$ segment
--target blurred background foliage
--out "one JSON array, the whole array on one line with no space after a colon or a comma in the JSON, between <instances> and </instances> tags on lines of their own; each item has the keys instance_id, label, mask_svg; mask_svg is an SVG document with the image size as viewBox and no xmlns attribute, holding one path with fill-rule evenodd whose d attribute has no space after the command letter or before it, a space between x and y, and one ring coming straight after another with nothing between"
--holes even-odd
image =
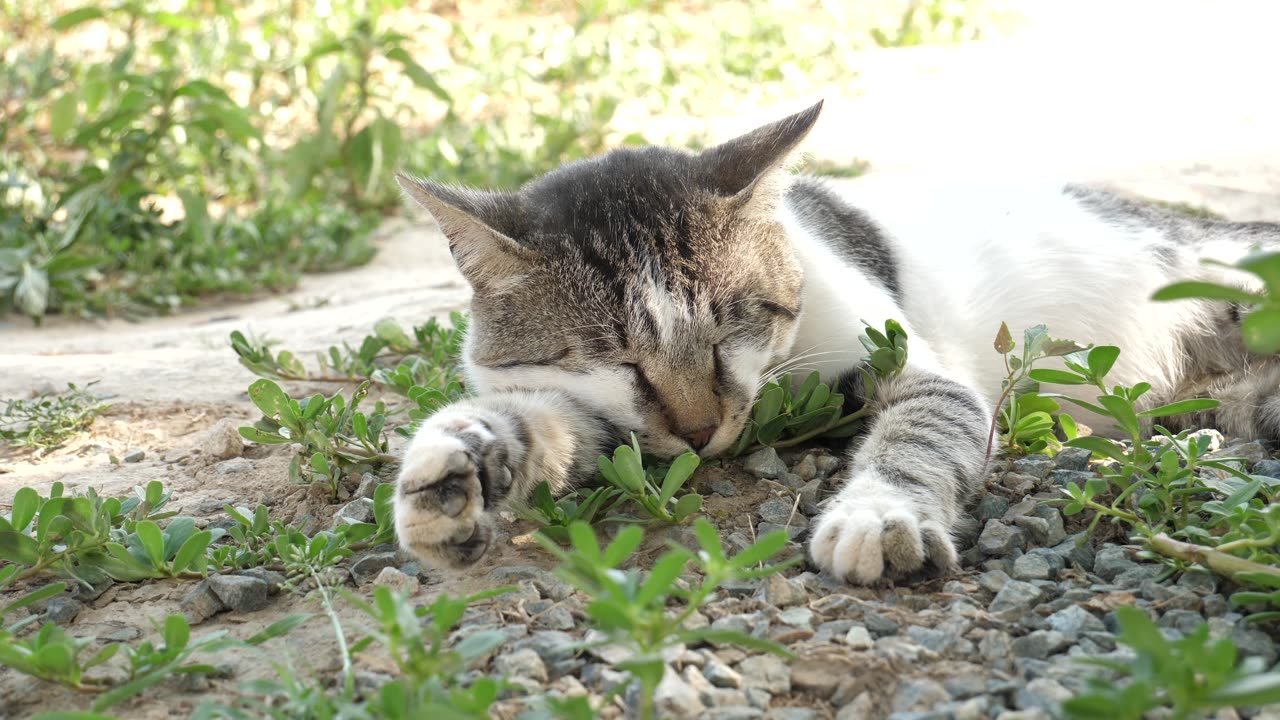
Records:
<instances>
[{"instance_id":1,"label":"blurred background foliage","mask_svg":"<svg viewBox=\"0 0 1280 720\"><path fill-rule=\"evenodd\" d=\"M679 121L849 83L853 54L874 47L960 42L978 38L999 13L980 0L775 1L769 2L586 0L579 2L414 2L410 0L113 0L108 2L0 0L0 310L39 319L48 314L134 317L173 310L202 298L249 295L291 287L301 273L340 269L365 262L376 252L368 233L400 203L392 172L397 169L476 186L513 187L562 163L623 144L650 142L700 143L697 129Z\"/></svg>"}]
</instances>

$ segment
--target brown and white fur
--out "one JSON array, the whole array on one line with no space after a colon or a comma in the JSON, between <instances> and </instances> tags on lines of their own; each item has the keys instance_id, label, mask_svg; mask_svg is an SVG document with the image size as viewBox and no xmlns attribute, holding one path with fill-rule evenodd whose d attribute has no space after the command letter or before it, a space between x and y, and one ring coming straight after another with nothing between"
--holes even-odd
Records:
<instances>
[{"instance_id":1,"label":"brown and white fur","mask_svg":"<svg viewBox=\"0 0 1280 720\"><path fill-rule=\"evenodd\" d=\"M758 386L778 370L819 370L827 381L843 385L850 406L863 403L855 380L864 325L898 319L911 337L908 368L875 390L870 429L852 444L840 491L827 501L808 542L816 566L840 578L863 584L954 568L957 555L950 533L985 472L987 433L1003 370L991 342L1002 320L1015 330L1046 323L1056 337L1123 347L1112 382L1152 382L1151 403L1211 393L1227 401L1210 421L1232 434L1280 438L1280 364L1246 353L1239 338L1239 308L1209 302L1151 303L1152 292L1176 278L1247 281L1199 263L1201 256L1233 262L1255 243L1280 241L1280 225L1202 221L1126 201L1102 191L1042 181L995 187L969 180L870 179L841 190L790 172L797 148L819 116L821 104L698 154L662 148L625 149L565 166L512 193L475 191L401 177L403 187L441 224L461 273L474 289L464 363L472 395L426 420L405 453L397 491L396 525L404 547L431 560L457 567L475 562L492 542L492 513L505 501L525 498L540 481L561 491L594 475L597 458L635 432L646 450L671 457L691 448L708 457L726 450L741 432Z\"/></svg>"}]
</instances>

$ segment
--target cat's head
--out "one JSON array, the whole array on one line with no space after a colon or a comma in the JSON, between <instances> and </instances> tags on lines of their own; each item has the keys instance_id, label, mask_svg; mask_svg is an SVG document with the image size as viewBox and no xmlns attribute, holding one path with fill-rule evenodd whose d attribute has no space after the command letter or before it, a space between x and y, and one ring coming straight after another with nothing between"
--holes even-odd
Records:
<instances>
[{"instance_id":1,"label":"cat's head","mask_svg":"<svg viewBox=\"0 0 1280 720\"><path fill-rule=\"evenodd\" d=\"M777 216L797 147L819 116L821 104L700 153L653 147L621 150L563 166L512 193L475 191L402 177L401 186L433 215L447 237L458 268L474 290L464 361L471 390L485 392L508 387L562 389L582 400L623 429L636 432L646 450L671 456L691 448L706 456L725 450L739 435L764 372L790 352L801 307L802 271Z\"/></svg>"}]
</instances>

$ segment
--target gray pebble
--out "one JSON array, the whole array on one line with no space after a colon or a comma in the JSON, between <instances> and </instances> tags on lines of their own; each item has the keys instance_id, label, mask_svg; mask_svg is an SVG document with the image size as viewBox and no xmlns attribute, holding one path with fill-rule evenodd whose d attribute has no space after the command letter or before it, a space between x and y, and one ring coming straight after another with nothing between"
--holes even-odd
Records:
<instances>
[{"instance_id":1,"label":"gray pebble","mask_svg":"<svg viewBox=\"0 0 1280 720\"><path fill-rule=\"evenodd\" d=\"M738 672L718 660L708 660L702 668L702 673L705 679L715 687L724 688L740 689L743 685L743 678Z\"/></svg>"},{"instance_id":2,"label":"gray pebble","mask_svg":"<svg viewBox=\"0 0 1280 720\"><path fill-rule=\"evenodd\" d=\"M993 594L998 593L1010 579L1009 575L1005 571L998 569L985 572L979 577L978 581L981 588Z\"/></svg>"},{"instance_id":3,"label":"gray pebble","mask_svg":"<svg viewBox=\"0 0 1280 720\"><path fill-rule=\"evenodd\" d=\"M374 504L371 498L359 498L348 503L338 510L333 519L333 527L337 528L347 524L364 523L371 523L374 519Z\"/></svg>"},{"instance_id":4,"label":"gray pebble","mask_svg":"<svg viewBox=\"0 0 1280 720\"><path fill-rule=\"evenodd\" d=\"M757 529L758 533L763 536L774 532L785 531L789 539L794 540L805 532L809 521L801 515L797 515L796 518L791 525L784 525L766 522L760 523ZM803 521L803 525L798 523Z\"/></svg>"},{"instance_id":5,"label":"gray pebble","mask_svg":"<svg viewBox=\"0 0 1280 720\"><path fill-rule=\"evenodd\" d=\"M894 712L930 709L935 705L951 700L951 696L942 684L930 679L924 678L910 680L900 683L892 698L891 705Z\"/></svg>"},{"instance_id":6,"label":"gray pebble","mask_svg":"<svg viewBox=\"0 0 1280 720\"><path fill-rule=\"evenodd\" d=\"M1114 581L1120 574L1138 567L1131 559L1129 553L1124 547L1113 545L1107 545L1097 552L1094 563L1093 572L1107 581Z\"/></svg>"},{"instance_id":7,"label":"gray pebble","mask_svg":"<svg viewBox=\"0 0 1280 720\"><path fill-rule=\"evenodd\" d=\"M978 548L985 554L989 556L1005 556L1010 554L1015 550L1022 550L1025 546L1025 533L1020 528L1012 527L998 520L992 520L987 523L978 540Z\"/></svg>"},{"instance_id":8,"label":"gray pebble","mask_svg":"<svg viewBox=\"0 0 1280 720\"><path fill-rule=\"evenodd\" d=\"M815 457L811 454L806 454L798 464L793 468L793 472L806 482L817 478L818 472Z\"/></svg>"},{"instance_id":9,"label":"gray pebble","mask_svg":"<svg viewBox=\"0 0 1280 720\"><path fill-rule=\"evenodd\" d=\"M765 602L777 608L789 608L807 602L808 598L808 593L800 583L785 577L780 574L770 575L764 582L763 593Z\"/></svg>"},{"instance_id":10,"label":"gray pebble","mask_svg":"<svg viewBox=\"0 0 1280 720\"><path fill-rule=\"evenodd\" d=\"M380 573L384 568L397 566L399 560L396 552L376 552L364 556L352 563L350 568L351 574L357 585L362 585L370 581Z\"/></svg>"},{"instance_id":11,"label":"gray pebble","mask_svg":"<svg viewBox=\"0 0 1280 720\"><path fill-rule=\"evenodd\" d=\"M1067 447L1058 452L1054 459L1054 464L1057 470L1080 471L1087 471L1089 462L1092 455L1091 451L1081 448Z\"/></svg>"},{"instance_id":12,"label":"gray pebble","mask_svg":"<svg viewBox=\"0 0 1280 720\"><path fill-rule=\"evenodd\" d=\"M1041 479L1045 478L1055 465L1053 459L1043 455L1031 455L1013 461L1012 466L1013 471L1020 474L1030 475Z\"/></svg>"},{"instance_id":13,"label":"gray pebble","mask_svg":"<svg viewBox=\"0 0 1280 720\"><path fill-rule=\"evenodd\" d=\"M199 583L180 600L179 607L189 624L198 624L224 609L224 605L216 593L214 593L208 579Z\"/></svg>"},{"instance_id":14,"label":"gray pebble","mask_svg":"<svg viewBox=\"0 0 1280 720\"><path fill-rule=\"evenodd\" d=\"M772 498L759 505L759 515L765 522L780 525L796 525L807 528L808 520L798 511L793 511L795 504L791 498Z\"/></svg>"},{"instance_id":15,"label":"gray pebble","mask_svg":"<svg viewBox=\"0 0 1280 720\"><path fill-rule=\"evenodd\" d=\"M870 633L867 628L861 625L855 625L848 630L845 636L845 644L855 650L864 650L869 649L874 646L874 641Z\"/></svg>"},{"instance_id":16,"label":"gray pebble","mask_svg":"<svg viewBox=\"0 0 1280 720\"><path fill-rule=\"evenodd\" d=\"M136 449L126 452L121 458L122 462L127 463L136 463L142 461L145 457L145 451L140 449Z\"/></svg>"},{"instance_id":17,"label":"gray pebble","mask_svg":"<svg viewBox=\"0 0 1280 720\"><path fill-rule=\"evenodd\" d=\"M1255 463L1252 469L1252 474L1275 478L1280 478L1280 461L1268 458Z\"/></svg>"},{"instance_id":18,"label":"gray pebble","mask_svg":"<svg viewBox=\"0 0 1280 720\"><path fill-rule=\"evenodd\" d=\"M767 711L765 715L765 720L815 720L818 716L817 711L811 708L799 707L782 707L778 708L772 708Z\"/></svg>"},{"instance_id":19,"label":"gray pebble","mask_svg":"<svg viewBox=\"0 0 1280 720\"><path fill-rule=\"evenodd\" d=\"M511 583L523 580L535 580L547 575L548 571L541 567L530 565L513 565L496 568L489 573L489 578L499 583Z\"/></svg>"},{"instance_id":20,"label":"gray pebble","mask_svg":"<svg viewBox=\"0 0 1280 720\"><path fill-rule=\"evenodd\" d=\"M499 655L493 659L493 667L496 672L502 675L521 677L544 683L548 681L548 672L545 664L540 656L534 649L528 647Z\"/></svg>"},{"instance_id":21,"label":"gray pebble","mask_svg":"<svg viewBox=\"0 0 1280 720\"><path fill-rule=\"evenodd\" d=\"M1037 630L1025 636L1014 639L1012 643L1014 654L1023 658L1044 659L1063 650L1070 644L1065 635L1055 630Z\"/></svg>"},{"instance_id":22,"label":"gray pebble","mask_svg":"<svg viewBox=\"0 0 1280 720\"><path fill-rule=\"evenodd\" d=\"M867 610L864 615L863 620L865 626L872 634L876 638L887 636L896 635L899 630L899 624L888 618L873 610Z\"/></svg>"},{"instance_id":23,"label":"gray pebble","mask_svg":"<svg viewBox=\"0 0 1280 720\"><path fill-rule=\"evenodd\" d=\"M1037 678L1030 681L1016 691L1014 699L1015 706L1021 710L1039 710L1047 712L1052 715L1058 713L1062 703L1075 695L1055 680L1047 678Z\"/></svg>"},{"instance_id":24,"label":"gray pebble","mask_svg":"<svg viewBox=\"0 0 1280 720\"><path fill-rule=\"evenodd\" d=\"M725 497L734 497L739 494L735 485L731 482L722 478L716 478L707 485L714 492Z\"/></svg>"},{"instance_id":25,"label":"gray pebble","mask_svg":"<svg viewBox=\"0 0 1280 720\"><path fill-rule=\"evenodd\" d=\"M804 607L795 607L780 612L777 617L778 621L793 627L811 629L814 615L813 611Z\"/></svg>"},{"instance_id":26,"label":"gray pebble","mask_svg":"<svg viewBox=\"0 0 1280 720\"><path fill-rule=\"evenodd\" d=\"M1231 636L1243 656L1251 656L1261 658L1267 666L1274 665L1280 652L1275 643L1267 633L1246 621L1239 621L1231 631Z\"/></svg>"},{"instance_id":27,"label":"gray pebble","mask_svg":"<svg viewBox=\"0 0 1280 720\"><path fill-rule=\"evenodd\" d=\"M212 591L226 608L240 612L250 612L266 608L270 603L270 586L265 580L255 577L240 575L211 575L207 581Z\"/></svg>"},{"instance_id":28,"label":"gray pebble","mask_svg":"<svg viewBox=\"0 0 1280 720\"><path fill-rule=\"evenodd\" d=\"M79 613L83 605L78 601L66 595L58 595L48 600L42 617L47 621L63 625L71 623Z\"/></svg>"},{"instance_id":29,"label":"gray pebble","mask_svg":"<svg viewBox=\"0 0 1280 720\"><path fill-rule=\"evenodd\" d=\"M1081 471L1069 470L1055 470L1048 474L1047 480L1054 485L1064 488L1071 484L1075 484L1082 487L1087 482L1095 477L1094 473Z\"/></svg>"},{"instance_id":30,"label":"gray pebble","mask_svg":"<svg viewBox=\"0 0 1280 720\"><path fill-rule=\"evenodd\" d=\"M815 458L815 464L819 477L825 478L830 476L838 470L842 464L839 459L833 456L824 455Z\"/></svg>"},{"instance_id":31,"label":"gray pebble","mask_svg":"<svg viewBox=\"0 0 1280 720\"><path fill-rule=\"evenodd\" d=\"M416 594L420 587L418 579L410 576L395 567L384 567L373 580L374 586L387 588L394 593L402 593L409 597Z\"/></svg>"},{"instance_id":32,"label":"gray pebble","mask_svg":"<svg viewBox=\"0 0 1280 720\"><path fill-rule=\"evenodd\" d=\"M1066 536L1062 514L1057 508L1047 505L1039 504L1033 512L1033 517L1045 520L1047 530L1044 537L1032 536L1038 545L1056 545L1064 540Z\"/></svg>"},{"instance_id":33,"label":"gray pebble","mask_svg":"<svg viewBox=\"0 0 1280 720\"><path fill-rule=\"evenodd\" d=\"M1077 640L1086 632L1105 632L1106 628L1101 620L1083 608L1077 605L1071 605L1048 616L1047 621L1051 629L1060 632L1069 640Z\"/></svg>"},{"instance_id":34,"label":"gray pebble","mask_svg":"<svg viewBox=\"0 0 1280 720\"><path fill-rule=\"evenodd\" d=\"M799 510L807 516L812 517L818 515L821 509L819 504L822 486L822 480L815 478L799 488L797 494L800 500L799 506Z\"/></svg>"},{"instance_id":35,"label":"gray pebble","mask_svg":"<svg viewBox=\"0 0 1280 720\"><path fill-rule=\"evenodd\" d=\"M791 670L785 661L773 655L760 655L746 658L738 664L738 671L742 678L744 687L761 689L773 695L790 693L791 689Z\"/></svg>"},{"instance_id":36,"label":"gray pebble","mask_svg":"<svg viewBox=\"0 0 1280 720\"><path fill-rule=\"evenodd\" d=\"M764 712L757 708L745 705L714 706L704 712L700 717L706 720L755 720L764 716Z\"/></svg>"},{"instance_id":37,"label":"gray pebble","mask_svg":"<svg viewBox=\"0 0 1280 720\"><path fill-rule=\"evenodd\" d=\"M1039 554L1024 554L1014 561L1012 569L1012 576L1019 580L1049 579L1054 574L1048 560Z\"/></svg>"},{"instance_id":38,"label":"gray pebble","mask_svg":"<svg viewBox=\"0 0 1280 720\"><path fill-rule=\"evenodd\" d=\"M1035 606L1043 598L1044 594L1038 587L1027 582L1016 580L1009 580L1001 588L987 608L992 612L1002 612L1012 610L1028 610Z\"/></svg>"},{"instance_id":39,"label":"gray pebble","mask_svg":"<svg viewBox=\"0 0 1280 720\"><path fill-rule=\"evenodd\" d=\"M572 613L562 605L557 605L536 616L533 621L534 626L540 629L555 630L571 630L576 626Z\"/></svg>"},{"instance_id":40,"label":"gray pebble","mask_svg":"<svg viewBox=\"0 0 1280 720\"><path fill-rule=\"evenodd\" d=\"M1002 496L993 494L986 494L979 502L974 512L975 516L979 522L984 523L988 521L1001 518L1008 511L1009 505L1008 499Z\"/></svg>"},{"instance_id":41,"label":"gray pebble","mask_svg":"<svg viewBox=\"0 0 1280 720\"><path fill-rule=\"evenodd\" d=\"M254 471L254 464L250 459L239 457L227 460L216 464L213 469L215 474L220 477L248 473Z\"/></svg>"},{"instance_id":42,"label":"gray pebble","mask_svg":"<svg viewBox=\"0 0 1280 720\"><path fill-rule=\"evenodd\" d=\"M786 464L779 458L776 451L772 448L765 448L752 454L745 459L743 469L757 478L780 479L788 472Z\"/></svg>"}]
</instances>

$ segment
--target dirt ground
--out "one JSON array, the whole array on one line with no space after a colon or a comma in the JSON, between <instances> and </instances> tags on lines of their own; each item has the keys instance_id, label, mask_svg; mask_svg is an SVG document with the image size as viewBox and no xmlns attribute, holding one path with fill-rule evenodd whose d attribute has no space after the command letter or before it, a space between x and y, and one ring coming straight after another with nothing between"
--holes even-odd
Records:
<instances>
[{"instance_id":1,"label":"dirt ground","mask_svg":"<svg viewBox=\"0 0 1280 720\"><path fill-rule=\"evenodd\" d=\"M1027 31L1013 41L956 48L887 50L868 53L847 88L832 89L824 116L808 145L816 157L835 161L866 160L874 172L943 164L981 167L1034 164L1036 171L1057 171L1072 179L1097 180L1152 197L1201 205L1237 220L1280 219L1280 99L1269 70L1280 66L1280 46L1264 36L1275 26L1254 13L1280 13L1259 3L1133 3L1089 13L1086 4L1034 3ZM39 329L18 318L0 318L0 399L97 380L95 390L114 404L86 435L43 459L0 449L0 512L6 511L16 489L29 485L45 492L53 481L117 496L157 478L175 492L174 508L203 522L223 516L221 506L268 504L278 519L295 521L308 514L325 523L334 509L320 497L286 482L287 455L264 448L246 448L238 473L196 449L219 421L251 421L257 416L244 391L253 378L226 344L231 330L250 330L303 353L362 338L380 317L393 317L406 326L465 307L468 294L437 231L399 218L379 230L377 257L363 269L306 277L293 292L245 303L212 305L147 322L51 320ZM83 609L74 626L76 634L125 636L176 609L189 580L117 586ZM0 717L23 717L37 710L84 708L84 698L0 672ZM314 621L274 644L303 667L329 672L338 664L329 625ZM547 563L545 554L508 541L467 577L428 573L424 593L484 585L491 567ZM196 635L224 629L244 638L288 613L318 610L288 597L257 614L221 614L196 628ZM202 697L161 686L146 694L147 702L115 708L122 717L186 717ZM780 108L732 108L737 114L709 120L716 138L784 111ZM236 658L241 681L265 663L261 657ZM107 458L143 449L141 462L115 465ZM332 392L332 387L293 383L290 392Z\"/></svg>"}]
</instances>

